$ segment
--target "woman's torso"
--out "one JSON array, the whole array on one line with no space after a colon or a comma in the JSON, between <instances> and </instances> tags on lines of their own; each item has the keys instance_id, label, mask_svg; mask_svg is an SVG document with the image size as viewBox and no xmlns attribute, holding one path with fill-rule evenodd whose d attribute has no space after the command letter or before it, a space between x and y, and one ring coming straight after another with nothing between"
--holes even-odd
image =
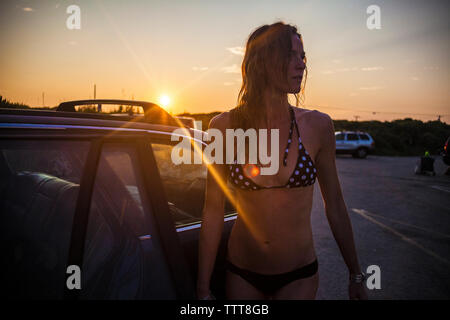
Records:
<instances>
[{"instance_id":1,"label":"woman's torso","mask_svg":"<svg viewBox=\"0 0 450 320\"><path fill-rule=\"evenodd\" d=\"M237 206L238 216L230 236L228 244L228 259L234 264L240 267L261 273L271 274L287 272L311 262L315 259L315 255L310 221L314 184L302 187L265 189L254 191L236 189L235 198ZM295 108L295 119L297 123L302 143L314 164L319 148L319 141L318 136L314 131L314 111L303 109ZM286 167L280 160L279 172L274 176L258 176L251 179L260 186L284 185L295 169L298 155L298 137L295 131L289 150ZM284 146L289 137L289 124L280 126L279 137L280 154L279 159L283 159Z\"/></svg>"}]
</instances>

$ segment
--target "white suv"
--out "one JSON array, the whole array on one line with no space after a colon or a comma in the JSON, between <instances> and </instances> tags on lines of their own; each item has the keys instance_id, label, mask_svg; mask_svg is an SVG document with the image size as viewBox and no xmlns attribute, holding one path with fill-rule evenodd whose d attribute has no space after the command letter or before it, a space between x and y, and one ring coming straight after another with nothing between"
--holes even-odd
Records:
<instances>
[{"instance_id":1,"label":"white suv","mask_svg":"<svg viewBox=\"0 0 450 320\"><path fill-rule=\"evenodd\" d=\"M369 134L365 132L356 131L335 131L336 145L336 154L352 154L353 157L358 158L365 158L368 154L373 152L375 148L375 143L373 139Z\"/></svg>"}]
</instances>

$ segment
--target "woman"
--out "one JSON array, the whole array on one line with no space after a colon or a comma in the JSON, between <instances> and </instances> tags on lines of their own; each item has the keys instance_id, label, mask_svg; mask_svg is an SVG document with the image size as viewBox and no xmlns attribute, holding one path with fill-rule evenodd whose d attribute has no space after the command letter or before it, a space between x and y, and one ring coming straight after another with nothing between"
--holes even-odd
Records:
<instances>
[{"instance_id":1,"label":"woman","mask_svg":"<svg viewBox=\"0 0 450 320\"><path fill-rule=\"evenodd\" d=\"M355 249L351 225L341 191L335 164L335 139L333 123L328 115L317 111L293 107L288 102L287 93L295 94L298 104L302 81L306 68L306 60L301 36L295 27L280 22L270 25L264 25L252 33L248 40L242 66L243 83L239 96L238 106L231 111L222 113L211 120L210 127L221 130L225 138L225 130L230 128L257 129L279 129L279 145L287 147L278 151L282 162L276 175L258 175L263 165L211 164L208 173L202 228L200 233L197 293L200 299L210 299L210 280L222 232L225 195L224 186L228 180L235 189L234 204L238 212L238 217L231 232L228 244L226 288L227 299L314 299L318 286L318 265L314 249L310 219L315 178L318 178L330 226L349 270L349 295L351 299L367 299L363 280Z\"/></svg>"}]
</instances>

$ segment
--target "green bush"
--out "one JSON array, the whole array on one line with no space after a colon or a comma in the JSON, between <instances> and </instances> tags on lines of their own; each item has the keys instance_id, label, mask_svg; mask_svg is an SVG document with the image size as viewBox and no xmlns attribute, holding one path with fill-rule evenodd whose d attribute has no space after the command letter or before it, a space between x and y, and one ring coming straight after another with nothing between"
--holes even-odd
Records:
<instances>
[{"instance_id":1,"label":"green bush","mask_svg":"<svg viewBox=\"0 0 450 320\"><path fill-rule=\"evenodd\" d=\"M439 155L447 138L450 136L450 125L437 121L422 122L422 121L409 118L390 121L359 121L333 120L336 131L348 130L346 131L364 131L370 134L375 141L375 154L379 155L398 156L418 156L423 155L425 151L429 151L433 155ZM205 131L211 118L220 113L219 111L207 114L195 114L183 113L182 116L189 116L202 121L203 129Z\"/></svg>"},{"instance_id":2,"label":"green bush","mask_svg":"<svg viewBox=\"0 0 450 320\"><path fill-rule=\"evenodd\" d=\"M13 103L5 99L0 95L0 108L11 108L26 109L31 108L27 105L25 105L21 103Z\"/></svg>"}]
</instances>

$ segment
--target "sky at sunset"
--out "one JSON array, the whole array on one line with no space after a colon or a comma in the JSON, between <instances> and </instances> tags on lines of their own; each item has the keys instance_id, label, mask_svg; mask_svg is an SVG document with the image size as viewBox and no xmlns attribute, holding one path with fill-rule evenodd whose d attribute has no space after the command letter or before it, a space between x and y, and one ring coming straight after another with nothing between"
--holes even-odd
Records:
<instances>
[{"instance_id":1,"label":"sky at sunset","mask_svg":"<svg viewBox=\"0 0 450 320\"><path fill-rule=\"evenodd\" d=\"M235 106L241 83L240 67L247 38L259 25L282 21L296 25L303 37L309 72L306 88L305 108L318 110L328 114L334 119L389 120L409 117L425 121L434 120L441 114L441 120L450 123L450 1L391 0L291 1L286 0L270 1L192 1L186 0L152 1L134 0L130 1L106 0L78 1L9 1L0 1L0 95L13 102L20 102L33 106L42 106L42 92L46 106L54 106L65 100L93 98L93 86L97 86L97 98L131 99L158 102L163 94L170 98L169 111L175 114L186 112L194 113L229 110ZM381 29L368 30L366 23L369 15L366 11L369 5L380 6ZM65 11L70 4L80 7L81 29L67 29L66 22L70 14Z\"/></svg>"}]
</instances>

